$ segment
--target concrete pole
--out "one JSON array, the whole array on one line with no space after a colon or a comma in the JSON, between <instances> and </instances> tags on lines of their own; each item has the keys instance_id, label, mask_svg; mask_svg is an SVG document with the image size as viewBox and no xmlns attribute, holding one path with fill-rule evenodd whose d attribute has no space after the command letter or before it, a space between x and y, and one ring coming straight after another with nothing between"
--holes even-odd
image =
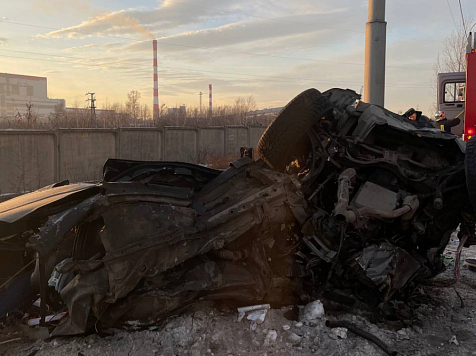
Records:
<instances>
[{"instance_id":1,"label":"concrete pole","mask_svg":"<svg viewBox=\"0 0 476 356\"><path fill-rule=\"evenodd\" d=\"M386 45L386 34L385 9L385 0L369 0L368 11L368 21L366 25L365 60L364 95L364 101L375 105L384 106L385 82L385 67Z\"/></svg>"}]
</instances>

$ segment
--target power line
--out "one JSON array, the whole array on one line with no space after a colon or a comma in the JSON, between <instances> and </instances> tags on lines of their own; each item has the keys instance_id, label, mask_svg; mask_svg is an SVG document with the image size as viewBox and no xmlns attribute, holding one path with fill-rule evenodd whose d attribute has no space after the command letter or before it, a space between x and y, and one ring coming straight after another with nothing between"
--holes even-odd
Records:
<instances>
[{"instance_id":1,"label":"power line","mask_svg":"<svg viewBox=\"0 0 476 356\"><path fill-rule=\"evenodd\" d=\"M452 18L455 26L456 28L457 26L452 10L451 7L449 3L449 0L446 0L447 2L448 7Z\"/></svg>"},{"instance_id":2,"label":"power line","mask_svg":"<svg viewBox=\"0 0 476 356\"><path fill-rule=\"evenodd\" d=\"M235 77L238 76L243 76L253 78L259 78L263 80L262 78L268 79L272 79L272 81L284 82L295 81L302 81L316 83L332 83L336 84L357 85L361 85L361 82L357 83L348 82L348 81L343 82L335 81L336 80L329 81L315 80L311 78L305 78L283 77L272 76L256 75L241 73L221 72L221 71L174 67L166 66L161 66L161 68L177 70L181 70L185 73L190 72L199 72L225 74L235 76L233 79L239 79ZM0 55L0 57L15 58L20 59L31 60L35 60L55 62L69 64L73 64L87 66L97 66L101 67L106 64L99 65L90 63L76 63L68 61L63 61L50 59L46 59L26 57L11 56L5 55ZM427 88L430 86L416 86L408 84L389 84L385 87L404 88ZM223 78L220 76L213 76L219 78Z\"/></svg>"},{"instance_id":3,"label":"power line","mask_svg":"<svg viewBox=\"0 0 476 356\"><path fill-rule=\"evenodd\" d=\"M348 65L364 66L364 63L348 62L331 61L310 59L304 58L291 57L270 55L236 51L225 51L228 52L242 54L246 54L258 56L274 57L279 58L289 59L296 60L309 61L319 63L339 64ZM36 52L1 49L0 50L1 51L31 54L41 55L55 57L68 58L80 60L85 60L85 58L80 58L76 57L59 55L42 53ZM392 68L406 69L419 70L431 70L433 69L426 68L412 67L402 66L388 65L385 67ZM87 59L90 60L90 58Z\"/></svg>"},{"instance_id":4,"label":"power line","mask_svg":"<svg viewBox=\"0 0 476 356\"><path fill-rule=\"evenodd\" d=\"M312 26L313 28L332 29L330 30L344 31L348 33L351 32L362 34L365 34L365 31L357 31L353 29L348 29L335 27L325 26L321 26L303 22L288 20L277 17L271 17L259 15L254 15L252 14L220 9L207 7L179 1L173 0L165 0L168 2L179 4L181 5L210 10L237 15L245 16L262 19L266 19L280 22L281 23L283 22L308 26ZM405 37L399 36L387 35L387 37L390 37L404 39L417 39L414 37Z\"/></svg>"},{"instance_id":5,"label":"power line","mask_svg":"<svg viewBox=\"0 0 476 356\"><path fill-rule=\"evenodd\" d=\"M157 40L158 44L168 46L184 48L197 49L227 53L238 54L242 54L252 56L256 56L276 58L296 60L307 61L319 63L327 63L347 65L354 65L363 66L363 63L327 61L315 59L285 56L241 51L219 49L219 48L188 45L172 43L165 41ZM24 23L0 20L0 22L31 27L34 27L58 31L63 29ZM128 37L106 35L99 35L97 36L125 40L142 43L146 41ZM431 70L433 69L399 66L388 65L385 67L394 68L424 70ZM75 31L88 35L98 35L93 32L89 32L78 30Z\"/></svg>"},{"instance_id":6,"label":"power line","mask_svg":"<svg viewBox=\"0 0 476 356\"><path fill-rule=\"evenodd\" d=\"M296 21L288 20L280 18L263 16L256 15L228 10L207 7L173 0L165 0L168 2L174 3L186 6L216 11L224 13L229 13L234 15L238 15L245 16L262 19L266 19L276 21L289 23L302 25L315 27L319 28L336 30L340 31L360 33L365 35L365 31L356 31L356 30L340 28L324 26L316 26L312 24Z\"/></svg>"},{"instance_id":7,"label":"power line","mask_svg":"<svg viewBox=\"0 0 476 356\"><path fill-rule=\"evenodd\" d=\"M461 0L458 0L459 4L460 12L462 21L463 29L465 32L466 34L466 27L464 19L463 11L462 7Z\"/></svg>"},{"instance_id":8,"label":"power line","mask_svg":"<svg viewBox=\"0 0 476 356\"><path fill-rule=\"evenodd\" d=\"M220 52L258 56L271 57L297 60L318 61L318 60L303 58L290 57L273 55L257 53L229 50L218 49L213 47L204 47L188 45L172 43L164 41L157 40L158 44L175 47L195 49L210 50ZM100 37L104 37L109 38L126 40L134 42L145 42L145 40L141 40L133 38L120 36L106 35L99 35L94 32L89 32L82 30L76 29L75 31L82 33L86 35L96 35ZM23 26L39 28L57 31L60 31L64 29L45 26L10 21L0 20L0 22ZM356 65L356 63L348 63L342 62L339 64L349 64Z\"/></svg>"}]
</instances>

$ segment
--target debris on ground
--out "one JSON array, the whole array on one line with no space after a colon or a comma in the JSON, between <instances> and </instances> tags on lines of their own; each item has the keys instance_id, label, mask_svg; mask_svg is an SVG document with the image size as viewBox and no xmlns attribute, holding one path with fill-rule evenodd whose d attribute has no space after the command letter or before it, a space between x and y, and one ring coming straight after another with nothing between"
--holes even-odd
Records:
<instances>
[{"instance_id":1,"label":"debris on ground","mask_svg":"<svg viewBox=\"0 0 476 356\"><path fill-rule=\"evenodd\" d=\"M305 322L315 322L323 318L325 314L324 311L324 307L321 301L319 299L308 304L303 308L301 310L300 321Z\"/></svg>"},{"instance_id":2,"label":"debris on ground","mask_svg":"<svg viewBox=\"0 0 476 356\"><path fill-rule=\"evenodd\" d=\"M459 345L459 343L456 337L456 335L453 335L449 341L450 344L453 344L457 346Z\"/></svg>"}]
</instances>

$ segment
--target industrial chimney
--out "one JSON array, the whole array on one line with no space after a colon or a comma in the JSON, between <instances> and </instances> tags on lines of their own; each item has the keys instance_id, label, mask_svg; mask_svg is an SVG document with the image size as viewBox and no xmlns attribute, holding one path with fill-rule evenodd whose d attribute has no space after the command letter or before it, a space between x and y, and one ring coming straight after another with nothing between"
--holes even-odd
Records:
<instances>
[{"instance_id":1,"label":"industrial chimney","mask_svg":"<svg viewBox=\"0 0 476 356\"><path fill-rule=\"evenodd\" d=\"M209 116L211 119L212 115L212 84L209 84Z\"/></svg>"},{"instance_id":2,"label":"industrial chimney","mask_svg":"<svg viewBox=\"0 0 476 356\"><path fill-rule=\"evenodd\" d=\"M153 79L154 83L153 84L153 117L154 119L158 119L159 115L159 111L158 92L158 80L157 59L157 40L153 40L153 71L154 69Z\"/></svg>"}]
</instances>

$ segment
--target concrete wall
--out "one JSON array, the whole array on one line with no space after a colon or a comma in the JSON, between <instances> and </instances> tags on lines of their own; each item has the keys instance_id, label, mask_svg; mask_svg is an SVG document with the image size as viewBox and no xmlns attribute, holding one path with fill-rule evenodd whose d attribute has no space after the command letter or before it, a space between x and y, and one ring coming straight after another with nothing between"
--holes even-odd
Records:
<instances>
[{"instance_id":1,"label":"concrete wall","mask_svg":"<svg viewBox=\"0 0 476 356\"><path fill-rule=\"evenodd\" d=\"M266 127L259 126L261 127L249 127L249 140L250 138L249 146L255 148L256 148L260 138L266 129Z\"/></svg>"},{"instance_id":2,"label":"concrete wall","mask_svg":"<svg viewBox=\"0 0 476 356\"><path fill-rule=\"evenodd\" d=\"M163 145L163 134L162 130L156 129L131 129L121 129L119 137L120 143L120 151L119 156L124 159L139 160L161 160L163 155L162 149Z\"/></svg>"},{"instance_id":3,"label":"concrete wall","mask_svg":"<svg viewBox=\"0 0 476 356\"><path fill-rule=\"evenodd\" d=\"M231 155L240 150L240 147L249 146L249 131L247 127L232 126L230 127L226 127L225 142L225 155Z\"/></svg>"},{"instance_id":4,"label":"concrete wall","mask_svg":"<svg viewBox=\"0 0 476 356\"><path fill-rule=\"evenodd\" d=\"M107 130L76 129L65 131L61 130L59 138L60 175L59 176L60 180L69 179L70 181L99 180L102 176L102 167L105 161L109 158L116 157L116 132Z\"/></svg>"},{"instance_id":5,"label":"concrete wall","mask_svg":"<svg viewBox=\"0 0 476 356\"><path fill-rule=\"evenodd\" d=\"M225 135L226 129L223 127L204 127L199 130L199 151L201 155L225 156Z\"/></svg>"},{"instance_id":6,"label":"concrete wall","mask_svg":"<svg viewBox=\"0 0 476 356\"><path fill-rule=\"evenodd\" d=\"M238 158L240 146L255 147L265 127L228 126L226 127L201 127L197 128L181 127L166 127L162 129L144 128L96 129L63 129L52 131L14 130L0 130L0 193L16 193L34 190L46 185L66 179L73 181L100 180L102 176L102 167L107 158L118 158L138 160L158 160L200 163L206 157L234 156Z\"/></svg>"},{"instance_id":7,"label":"concrete wall","mask_svg":"<svg viewBox=\"0 0 476 356\"><path fill-rule=\"evenodd\" d=\"M164 150L164 160L171 161L196 162L198 153L197 143L198 141L198 134L197 129L192 128L170 127L166 127L164 130L164 139L165 143Z\"/></svg>"},{"instance_id":8,"label":"concrete wall","mask_svg":"<svg viewBox=\"0 0 476 356\"><path fill-rule=\"evenodd\" d=\"M52 134L35 132L31 133L2 132L0 135L0 194L35 190L53 182L57 176L57 170L56 161L57 157L55 149L56 145L56 136Z\"/></svg>"}]
</instances>

